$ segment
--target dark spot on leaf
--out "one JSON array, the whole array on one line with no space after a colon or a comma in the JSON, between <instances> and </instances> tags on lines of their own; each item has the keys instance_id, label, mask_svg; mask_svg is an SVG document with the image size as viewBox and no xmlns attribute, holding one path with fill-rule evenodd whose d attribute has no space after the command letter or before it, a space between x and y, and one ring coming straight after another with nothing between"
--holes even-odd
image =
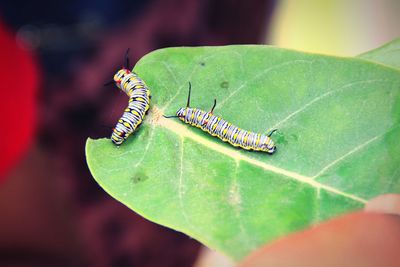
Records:
<instances>
[{"instance_id":1,"label":"dark spot on leaf","mask_svg":"<svg viewBox=\"0 0 400 267\"><path fill-rule=\"evenodd\" d=\"M222 82L221 82L220 86L221 88L225 88L225 89L229 87L229 82L228 81L224 81Z\"/></svg>"},{"instance_id":2,"label":"dark spot on leaf","mask_svg":"<svg viewBox=\"0 0 400 267\"><path fill-rule=\"evenodd\" d=\"M136 184L140 182L142 182L148 179L149 177L145 174L141 172L140 172L138 173L137 173L133 176L131 180L132 182L132 183Z\"/></svg>"},{"instance_id":3,"label":"dark spot on leaf","mask_svg":"<svg viewBox=\"0 0 400 267\"><path fill-rule=\"evenodd\" d=\"M203 66L207 65L203 62L198 63L202 66Z\"/></svg>"}]
</instances>

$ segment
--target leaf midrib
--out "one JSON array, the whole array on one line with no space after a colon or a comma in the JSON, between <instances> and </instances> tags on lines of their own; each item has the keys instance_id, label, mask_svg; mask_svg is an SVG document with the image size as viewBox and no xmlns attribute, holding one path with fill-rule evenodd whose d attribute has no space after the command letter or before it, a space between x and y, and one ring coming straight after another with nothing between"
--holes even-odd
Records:
<instances>
[{"instance_id":1,"label":"leaf midrib","mask_svg":"<svg viewBox=\"0 0 400 267\"><path fill-rule=\"evenodd\" d=\"M155 106L153 106L152 113L152 118L150 121L151 124L167 129L183 139L188 138L199 144L217 152L225 155L231 158L237 162L244 161L250 164L271 172L285 176L296 181L310 185L318 191L322 189L327 191L353 200L359 202L366 204L367 200L352 194L347 193L330 186L322 184L313 179L313 177L306 176L295 172L277 167L260 161L242 154L223 145L209 140L204 137L193 132L185 125L179 122L169 119L164 118L162 110Z\"/></svg>"}]
</instances>

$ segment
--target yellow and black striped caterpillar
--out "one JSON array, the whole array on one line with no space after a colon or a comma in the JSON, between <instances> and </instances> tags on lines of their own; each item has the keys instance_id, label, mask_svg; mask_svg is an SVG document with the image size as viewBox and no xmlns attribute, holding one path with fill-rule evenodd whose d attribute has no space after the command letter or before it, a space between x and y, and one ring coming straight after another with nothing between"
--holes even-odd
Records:
<instances>
[{"instance_id":1,"label":"yellow and black striped caterpillar","mask_svg":"<svg viewBox=\"0 0 400 267\"><path fill-rule=\"evenodd\" d=\"M182 121L193 126L195 126L207 132L213 136L216 136L225 142L229 142L233 146L242 148L248 150L260 151L272 154L276 151L276 147L270 136L277 130L275 129L266 134L256 133L244 130L224 120L220 117L214 115L213 111L216 105L216 100L214 100L214 105L209 113L199 109L189 107L190 101L191 85L189 82L189 93L186 108L181 108L177 111L175 116L163 116L167 118L178 118Z\"/></svg>"},{"instance_id":2,"label":"yellow and black striped caterpillar","mask_svg":"<svg viewBox=\"0 0 400 267\"><path fill-rule=\"evenodd\" d=\"M122 116L113 130L111 137L113 143L118 146L122 144L124 140L126 140L130 134L132 134L141 123L145 115L149 108L150 98L150 91L144 81L135 73L129 70L129 60L128 56L129 48L125 55L126 65L116 73L112 82L116 84L119 89L126 93L129 97L129 103Z\"/></svg>"}]
</instances>

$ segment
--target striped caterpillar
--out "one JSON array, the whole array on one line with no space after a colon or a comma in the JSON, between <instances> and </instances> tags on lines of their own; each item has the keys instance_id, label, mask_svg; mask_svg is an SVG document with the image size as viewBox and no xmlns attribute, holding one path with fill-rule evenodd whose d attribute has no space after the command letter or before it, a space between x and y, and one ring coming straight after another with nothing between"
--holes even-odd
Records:
<instances>
[{"instance_id":1,"label":"striped caterpillar","mask_svg":"<svg viewBox=\"0 0 400 267\"><path fill-rule=\"evenodd\" d=\"M112 82L109 83L115 83L117 87L127 94L129 97L128 105L115 127L111 136L111 139L114 144L118 146L122 144L127 139L130 134L132 134L141 123L145 115L149 108L150 98L151 98L150 91L144 81L135 73L129 70L129 57L128 59L129 48L125 54L126 65L116 73Z\"/></svg>"},{"instance_id":2,"label":"striped caterpillar","mask_svg":"<svg viewBox=\"0 0 400 267\"><path fill-rule=\"evenodd\" d=\"M260 151L272 154L276 151L276 147L270 136L277 130L275 129L266 134L263 134L251 132L241 129L238 127L213 114L214 109L216 105L216 101L214 98L214 104L209 113L196 108L190 108L190 103L191 85L189 81L189 91L186 108L181 108L177 111L175 116L163 116L166 118L177 118L186 123L199 128L207 132L213 136L216 136L224 142L228 142L233 146L242 148L248 150Z\"/></svg>"}]
</instances>

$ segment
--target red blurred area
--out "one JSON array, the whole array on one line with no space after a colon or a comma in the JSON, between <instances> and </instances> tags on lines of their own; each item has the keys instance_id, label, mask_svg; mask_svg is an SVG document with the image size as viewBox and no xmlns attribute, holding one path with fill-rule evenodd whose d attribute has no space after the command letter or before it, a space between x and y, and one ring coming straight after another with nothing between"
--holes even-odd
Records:
<instances>
[{"instance_id":1,"label":"red blurred area","mask_svg":"<svg viewBox=\"0 0 400 267\"><path fill-rule=\"evenodd\" d=\"M13 166L32 142L35 128L37 109L36 92L37 92L39 76L37 66L33 57L29 52L18 46L13 34L8 30L0 20L0 46L1 44L0 54L0 115L0 182L5 179L7 171Z\"/></svg>"}]
</instances>

